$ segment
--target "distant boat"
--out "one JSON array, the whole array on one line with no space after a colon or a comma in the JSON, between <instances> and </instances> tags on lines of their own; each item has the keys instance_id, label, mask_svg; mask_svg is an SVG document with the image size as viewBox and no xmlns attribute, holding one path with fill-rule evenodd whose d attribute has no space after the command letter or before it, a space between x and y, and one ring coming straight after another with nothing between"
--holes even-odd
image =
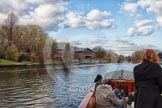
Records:
<instances>
[{"instance_id":1,"label":"distant boat","mask_svg":"<svg viewBox=\"0 0 162 108\"><path fill-rule=\"evenodd\" d=\"M131 71L123 70L119 70L111 72L110 72L107 74L106 74L105 78L112 78L113 80L113 82L112 87L115 88L113 89L118 88L120 91L121 89L125 91L125 96L129 96L127 95L131 92L134 92L135 90L135 86L133 77L133 73ZM94 91L92 90L88 92L80 104L78 108L96 108L96 99L94 93Z\"/></svg>"}]
</instances>

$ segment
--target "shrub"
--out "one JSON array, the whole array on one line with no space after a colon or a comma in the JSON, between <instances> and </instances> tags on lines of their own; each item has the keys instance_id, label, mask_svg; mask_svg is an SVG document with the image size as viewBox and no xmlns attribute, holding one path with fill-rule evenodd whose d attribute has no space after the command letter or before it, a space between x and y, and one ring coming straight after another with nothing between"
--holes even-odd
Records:
<instances>
[{"instance_id":1,"label":"shrub","mask_svg":"<svg viewBox=\"0 0 162 108\"><path fill-rule=\"evenodd\" d=\"M7 51L7 58L11 60L17 61L19 56L18 48L14 45L12 45L8 47L6 53Z\"/></svg>"},{"instance_id":2,"label":"shrub","mask_svg":"<svg viewBox=\"0 0 162 108\"><path fill-rule=\"evenodd\" d=\"M31 55L24 53L19 56L19 60L20 62L23 61L30 61L30 56Z\"/></svg>"}]
</instances>

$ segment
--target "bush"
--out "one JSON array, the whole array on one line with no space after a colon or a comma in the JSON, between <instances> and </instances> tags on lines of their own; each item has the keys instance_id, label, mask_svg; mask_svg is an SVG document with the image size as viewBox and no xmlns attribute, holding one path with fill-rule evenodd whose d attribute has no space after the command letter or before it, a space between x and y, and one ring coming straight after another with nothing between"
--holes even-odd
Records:
<instances>
[{"instance_id":1,"label":"bush","mask_svg":"<svg viewBox=\"0 0 162 108\"><path fill-rule=\"evenodd\" d=\"M19 55L18 48L14 45L12 45L8 47L7 50L7 58L11 60L17 61L19 57Z\"/></svg>"},{"instance_id":2,"label":"bush","mask_svg":"<svg viewBox=\"0 0 162 108\"><path fill-rule=\"evenodd\" d=\"M23 61L30 61L30 56L31 55L24 53L19 56L19 60L20 62Z\"/></svg>"}]
</instances>

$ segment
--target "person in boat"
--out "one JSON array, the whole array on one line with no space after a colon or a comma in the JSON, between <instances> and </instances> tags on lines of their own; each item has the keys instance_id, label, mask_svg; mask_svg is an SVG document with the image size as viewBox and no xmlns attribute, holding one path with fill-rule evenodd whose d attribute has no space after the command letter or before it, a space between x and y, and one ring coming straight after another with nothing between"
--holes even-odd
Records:
<instances>
[{"instance_id":1,"label":"person in boat","mask_svg":"<svg viewBox=\"0 0 162 108\"><path fill-rule=\"evenodd\" d=\"M135 99L134 94L134 92L130 92L126 100L128 100L126 102L127 104L127 108L133 108L134 104L133 105L134 101L134 97Z\"/></svg>"},{"instance_id":2,"label":"person in boat","mask_svg":"<svg viewBox=\"0 0 162 108\"><path fill-rule=\"evenodd\" d=\"M115 108L117 104L118 105L122 105L124 103L124 99L118 99L115 94L111 86L112 84L112 80L110 79L108 79L104 81L102 85L98 86L95 93L96 99L96 108Z\"/></svg>"},{"instance_id":3,"label":"person in boat","mask_svg":"<svg viewBox=\"0 0 162 108\"><path fill-rule=\"evenodd\" d=\"M153 49L147 49L144 53L142 59L142 63L141 63L134 67L133 71L134 75L136 89L135 98L135 104L134 102L135 108L156 108L157 103L156 102L160 95L160 91L162 90L162 70L159 64L159 59L156 53ZM162 105L160 107L158 108L162 108ZM161 105L162 103L161 101Z\"/></svg>"},{"instance_id":4,"label":"person in boat","mask_svg":"<svg viewBox=\"0 0 162 108\"><path fill-rule=\"evenodd\" d=\"M114 91L115 94L118 99L122 99L124 96L125 95L124 90L120 90L117 88L115 88ZM125 108L125 105L127 104L123 104L121 105L116 105L116 107L114 108Z\"/></svg>"},{"instance_id":5,"label":"person in boat","mask_svg":"<svg viewBox=\"0 0 162 108\"><path fill-rule=\"evenodd\" d=\"M102 83L102 79L103 79L102 75L98 74L94 80L95 85L94 89L96 92L96 88Z\"/></svg>"}]
</instances>

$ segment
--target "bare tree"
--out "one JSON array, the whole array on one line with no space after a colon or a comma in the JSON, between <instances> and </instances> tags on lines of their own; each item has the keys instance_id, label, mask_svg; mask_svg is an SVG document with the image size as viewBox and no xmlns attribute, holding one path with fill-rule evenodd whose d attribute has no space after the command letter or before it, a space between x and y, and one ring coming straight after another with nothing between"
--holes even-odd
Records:
<instances>
[{"instance_id":1,"label":"bare tree","mask_svg":"<svg viewBox=\"0 0 162 108\"><path fill-rule=\"evenodd\" d=\"M4 26L6 30L8 42L10 46L11 42L12 44L13 34L16 24L17 18L15 14L13 12L11 13L10 13L5 21L5 25Z\"/></svg>"},{"instance_id":2,"label":"bare tree","mask_svg":"<svg viewBox=\"0 0 162 108\"><path fill-rule=\"evenodd\" d=\"M136 50L138 51L134 51L131 56L131 59L133 63L139 63L141 60L142 56L144 52L145 51Z\"/></svg>"},{"instance_id":3,"label":"bare tree","mask_svg":"<svg viewBox=\"0 0 162 108\"><path fill-rule=\"evenodd\" d=\"M98 46L94 48L93 49L95 53L97 59L98 58L100 60L104 58L106 54L106 50L103 48L99 46Z\"/></svg>"}]
</instances>

